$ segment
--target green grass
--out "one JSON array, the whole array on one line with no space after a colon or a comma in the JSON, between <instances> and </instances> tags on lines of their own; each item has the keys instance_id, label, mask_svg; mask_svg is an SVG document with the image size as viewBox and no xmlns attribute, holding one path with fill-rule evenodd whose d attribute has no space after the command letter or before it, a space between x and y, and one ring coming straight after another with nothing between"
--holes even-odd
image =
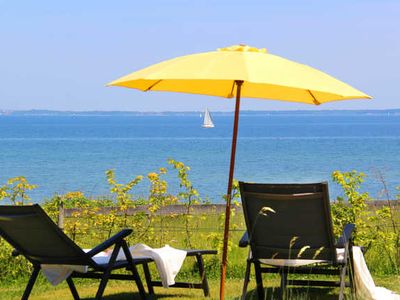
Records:
<instances>
[{"instance_id":1,"label":"green grass","mask_svg":"<svg viewBox=\"0 0 400 300\"><path fill-rule=\"evenodd\" d=\"M34 300L45 299L55 299L60 300L72 298L66 283L53 287L41 277L33 290L30 299ZM118 299L122 300L127 299L140 299L134 282L122 282L110 281L106 289L104 298L109 300ZM338 289L303 287L305 288L288 288L287 292L291 299L337 299ZM198 299L203 297L202 290L169 288L170 289L159 288L155 288L156 296L152 299ZM20 299L25 287L27 279L4 286L0 286L0 294L2 300ZM98 286L98 282L94 280L76 280L77 289L82 299L93 299ZM400 276L382 276L374 278L378 286L383 286L399 293L400 293ZM239 299L241 292L243 280L239 279L228 279L226 286L226 299ZM265 276L267 299L275 299L279 297L278 278L274 276ZM211 299L217 299L219 290L219 281L215 279L210 280ZM257 299L255 289L255 281L251 279L248 290L247 299Z\"/></svg>"}]
</instances>

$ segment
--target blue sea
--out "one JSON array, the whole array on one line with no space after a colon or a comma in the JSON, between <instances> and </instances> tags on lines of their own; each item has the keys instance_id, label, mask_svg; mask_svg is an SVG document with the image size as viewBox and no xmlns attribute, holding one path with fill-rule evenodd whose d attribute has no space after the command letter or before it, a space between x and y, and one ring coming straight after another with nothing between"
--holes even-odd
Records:
<instances>
[{"instance_id":1,"label":"blue sea","mask_svg":"<svg viewBox=\"0 0 400 300\"><path fill-rule=\"evenodd\" d=\"M30 193L34 202L40 202L54 195L79 190L90 196L110 195L105 175L106 170L115 169L118 181L126 182L138 175L145 175L167 165L167 158L178 160L190 166L190 178L202 197L216 203L222 202L221 197L226 191L230 152L233 115L217 114L213 116L215 128L205 129L201 127L202 120L198 114L157 116L116 115L100 116L31 116L0 116L0 185L4 184L9 177L24 176L32 183L37 184L38 188ZM362 190L370 193L372 197L379 198L383 187L377 174L382 173L394 199L396 192L395 187L400 184L400 116L356 114L352 115L286 114L281 115L267 114L249 114L243 113L240 118L235 175L236 179L254 182L310 182L329 181L331 199L341 194L340 188L331 181L331 173L336 170L346 171L357 170L368 174ZM175 193L179 189L174 171L170 169L166 178L170 183L170 192ZM146 195L149 183L145 180L132 190L135 195Z\"/></svg>"}]
</instances>

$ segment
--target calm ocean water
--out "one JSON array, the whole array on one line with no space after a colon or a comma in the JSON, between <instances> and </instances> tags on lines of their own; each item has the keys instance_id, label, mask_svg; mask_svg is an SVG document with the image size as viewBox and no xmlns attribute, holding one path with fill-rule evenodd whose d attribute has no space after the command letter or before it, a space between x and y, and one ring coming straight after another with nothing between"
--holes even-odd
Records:
<instances>
[{"instance_id":1,"label":"calm ocean water","mask_svg":"<svg viewBox=\"0 0 400 300\"><path fill-rule=\"evenodd\" d=\"M125 182L137 175L144 175L166 165L168 157L182 161L191 167L191 179L203 197L207 197L214 202L221 202L221 195L225 192L229 162L232 124L232 116L218 116L213 117L216 127L212 129L201 129L202 118L195 116L0 116L0 185L4 184L7 178L23 175L40 187L30 194L36 203L56 193L63 193L74 190L84 191L88 195L109 195L105 174L106 169L115 169L119 181ZM312 182L329 180L333 170L356 170L365 172L369 176L362 188L376 198L383 187L375 174L382 171L394 197L396 186L400 184L400 116L318 116L295 115L241 115L235 176L239 180L258 182ZM176 192L178 186L172 171L168 176L171 192ZM136 194L145 194L149 186L144 182L136 187ZM337 196L341 190L330 181L331 198Z\"/></svg>"}]
</instances>

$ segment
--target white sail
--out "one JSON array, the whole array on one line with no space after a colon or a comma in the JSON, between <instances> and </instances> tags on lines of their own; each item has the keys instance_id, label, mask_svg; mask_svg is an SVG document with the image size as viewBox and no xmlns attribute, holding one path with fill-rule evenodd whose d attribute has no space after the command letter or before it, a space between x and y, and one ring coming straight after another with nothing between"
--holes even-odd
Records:
<instances>
[{"instance_id":1,"label":"white sail","mask_svg":"<svg viewBox=\"0 0 400 300\"><path fill-rule=\"evenodd\" d=\"M207 108L206 109L204 115L204 119L202 127L207 128L213 128L214 126L211 116Z\"/></svg>"}]
</instances>

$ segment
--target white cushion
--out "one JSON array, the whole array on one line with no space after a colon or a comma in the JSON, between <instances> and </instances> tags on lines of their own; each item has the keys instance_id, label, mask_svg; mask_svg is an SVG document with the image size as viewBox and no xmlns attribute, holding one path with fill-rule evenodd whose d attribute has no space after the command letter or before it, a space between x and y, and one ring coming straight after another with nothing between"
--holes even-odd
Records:
<instances>
[{"instance_id":1,"label":"white cushion","mask_svg":"<svg viewBox=\"0 0 400 300\"><path fill-rule=\"evenodd\" d=\"M313 264L320 263L324 263L328 261L324 260L320 260L300 259L259 259L260 263L273 266L277 266L282 267L282 266L293 267L303 266ZM336 250L337 254L337 258L338 262L344 262L344 248L337 248Z\"/></svg>"}]
</instances>

